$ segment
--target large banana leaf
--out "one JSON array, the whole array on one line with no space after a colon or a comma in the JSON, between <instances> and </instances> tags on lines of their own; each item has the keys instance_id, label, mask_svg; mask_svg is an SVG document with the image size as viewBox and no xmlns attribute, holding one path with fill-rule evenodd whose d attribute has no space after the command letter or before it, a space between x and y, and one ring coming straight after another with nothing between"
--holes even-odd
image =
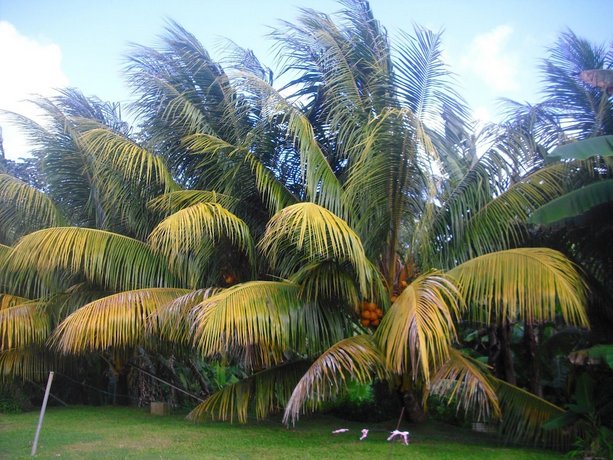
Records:
<instances>
[{"instance_id":1,"label":"large banana leaf","mask_svg":"<svg viewBox=\"0 0 613 460\"><path fill-rule=\"evenodd\" d=\"M572 192L566 194L537 209L530 217L530 222L535 224L548 225L558 222L562 220L578 216L597 206L607 203L613 202L613 179L609 179L593 183Z\"/></svg>"},{"instance_id":2,"label":"large banana leaf","mask_svg":"<svg viewBox=\"0 0 613 460\"><path fill-rule=\"evenodd\" d=\"M593 156L599 156L608 157L613 156L613 135L608 135L604 136L599 136L583 140L562 145L553 150L548 156L548 159L555 159L564 160L568 159L583 160Z\"/></svg>"}]
</instances>

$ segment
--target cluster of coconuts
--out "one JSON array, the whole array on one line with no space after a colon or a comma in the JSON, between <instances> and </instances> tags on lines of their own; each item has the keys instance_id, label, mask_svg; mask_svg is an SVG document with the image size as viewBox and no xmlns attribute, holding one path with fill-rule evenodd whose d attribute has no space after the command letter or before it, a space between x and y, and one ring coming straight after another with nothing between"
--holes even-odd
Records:
<instances>
[{"instance_id":1,"label":"cluster of coconuts","mask_svg":"<svg viewBox=\"0 0 613 460\"><path fill-rule=\"evenodd\" d=\"M376 304L372 302L364 301L363 306L361 312L361 322L362 326L367 327L371 326L376 327L379 325L380 321L383 316L383 311Z\"/></svg>"}]
</instances>

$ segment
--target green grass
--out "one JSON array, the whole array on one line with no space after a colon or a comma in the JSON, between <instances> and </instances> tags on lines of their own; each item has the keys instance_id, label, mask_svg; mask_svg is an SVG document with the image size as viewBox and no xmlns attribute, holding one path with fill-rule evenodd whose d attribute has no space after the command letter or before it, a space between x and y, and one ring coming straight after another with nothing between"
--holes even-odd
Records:
<instances>
[{"instance_id":1,"label":"green grass","mask_svg":"<svg viewBox=\"0 0 613 460\"><path fill-rule=\"evenodd\" d=\"M120 407L71 407L67 408L50 408L45 417L38 448L37 458L110 458L193 459L212 458L250 459L368 459L407 458L412 460L427 459L501 459L541 460L559 458L559 454L540 450L513 448L498 445L493 438L446 425L433 423L413 427L403 426L411 432L413 440L409 446L386 442L387 431L394 428L395 422L368 424L348 422L328 416L304 417L295 428L288 430L277 420L254 422L244 425L213 422L198 424L187 422L180 413L162 417L153 416L143 409ZM0 458L12 459L29 458L38 416L36 412L12 415L0 414ZM364 426L373 429L368 439L362 442L358 441L359 432ZM350 433L334 436L330 431L342 427L350 428Z\"/></svg>"}]
</instances>

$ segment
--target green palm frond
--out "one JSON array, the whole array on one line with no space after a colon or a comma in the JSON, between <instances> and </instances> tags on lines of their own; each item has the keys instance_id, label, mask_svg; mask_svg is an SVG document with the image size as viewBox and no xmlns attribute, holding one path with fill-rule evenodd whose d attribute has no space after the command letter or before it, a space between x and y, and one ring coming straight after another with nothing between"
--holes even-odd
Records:
<instances>
[{"instance_id":1,"label":"green palm frond","mask_svg":"<svg viewBox=\"0 0 613 460\"><path fill-rule=\"evenodd\" d=\"M321 148L317 142L314 129L309 120L299 109L291 104L275 89L266 82L252 75L241 73L236 76L237 84L241 84L261 97L267 104L262 108L267 116L280 118L279 122L287 127L287 132L292 139L300 155L300 162L307 195L309 200L322 206L341 217L347 217L347 205L345 195L339 179L337 178Z\"/></svg>"},{"instance_id":2,"label":"green palm frond","mask_svg":"<svg viewBox=\"0 0 613 460\"><path fill-rule=\"evenodd\" d=\"M154 249L166 255L174 267L183 260L180 255L185 255L202 247L204 241L217 242L223 237L228 239L231 244L239 249L246 255L252 269L255 267L255 248L249 228L242 220L217 203L199 203L176 212L164 220L154 229L149 238L150 243Z\"/></svg>"},{"instance_id":3,"label":"green palm frond","mask_svg":"<svg viewBox=\"0 0 613 460\"><path fill-rule=\"evenodd\" d=\"M293 205L285 208L270 220L265 233L260 243L261 250L268 258L272 266L278 268L283 276L289 276L305 263L325 259L334 259L341 262L346 261L351 264L356 273L360 291L363 296L369 298L374 298L376 294L373 288L377 278L373 273L372 267L365 254L360 238L349 226L346 222L326 209L316 204L307 202Z\"/></svg>"},{"instance_id":4,"label":"green palm frond","mask_svg":"<svg viewBox=\"0 0 613 460\"><path fill-rule=\"evenodd\" d=\"M8 243L12 243L25 234L44 228L61 225L63 220L56 206L47 195L16 178L6 174L0 174L0 239Z\"/></svg>"},{"instance_id":5,"label":"green palm frond","mask_svg":"<svg viewBox=\"0 0 613 460\"><path fill-rule=\"evenodd\" d=\"M383 379L387 376L383 357L372 337L368 335L360 335L345 339L335 344L328 349L312 364L296 386L286 406L283 420L285 424L295 423L306 405L307 409L314 410L320 406L322 402L335 397L344 390L349 379L364 383L370 382L376 377Z\"/></svg>"},{"instance_id":6,"label":"green palm frond","mask_svg":"<svg viewBox=\"0 0 613 460\"><path fill-rule=\"evenodd\" d=\"M50 325L49 318L44 309L45 303L40 301L26 301L26 302L0 310L0 350L5 351L13 349L22 348L32 345L40 345L45 341L50 330Z\"/></svg>"},{"instance_id":7,"label":"green palm frond","mask_svg":"<svg viewBox=\"0 0 613 460\"><path fill-rule=\"evenodd\" d=\"M554 250L546 248L519 248L484 255L470 260L449 271L448 275L455 279L460 290L470 308L470 314L473 320L486 323L491 321L493 311L497 320L508 317L517 318L530 322L540 322L555 319L558 311L566 323L587 327L589 323L585 309L585 301L586 287L574 264L562 254Z\"/></svg>"},{"instance_id":8,"label":"green palm frond","mask_svg":"<svg viewBox=\"0 0 613 460\"><path fill-rule=\"evenodd\" d=\"M248 149L243 147L235 146L217 137L206 134L195 134L182 139L184 144L192 153L203 155L214 155L222 152L229 158L235 158L246 164L249 168L254 177L256 187L267 206L273 212L277 212L289 204L293 203L297 200L292 194L274 174L263 164L261 160Z\"/></svg>"},{"instance_id":9,"label":"green palm frond","mask_svg":"<svg viewBox=\"0 0 613 460\"><path fill-rule=\"evenodd\" d=\"M575 437L573 432L566 430L543 430L543 424L548 421L565 413L563 409L525 390L498 379L493 379L495 388L503 415L500 428L500 433L509 440L516 442L521 442L560 448L568 447Z\"/></svg>"},{"instance_id":10,"label":"green palm frond","mask_svg":"<svg viewBox=\"0 0 613 460\"><path fill-rule=\"evenodd\" d=\"M8 260L9 268L17 272L27 272L34 270L42 279L52 283L57 270L61 270L69 276L83 276L91 283L110 290L128 290L142 287L171 286L175 284L175 280L169 271L163 258L153 253L151 249L142 242L117 234L93 229L66 227L59 227L37 231L26 236L17 243Z\"/></svg>"},{"instance_id":11,"label":"green palm frond","mask_svg":"<svg viewBox=\"0 0 613 460\"><path fill-rule=\"evenodd\" d=\"M229 288L207 299L193 309L191 313L193 324L193 344L204 356L223 355L235 355L244 360L245 367L276 365L284 359L283 352L288 349L292 335L290 315L301 307L302 303L298 296L299 286L289 282L271 281L252 281Z\"/></svg>"},{"instance_id":12,"label":"green palm frond","mask_svg":"<svg viewBox=\"0 0 613 460\"><path fill-rule=\"evenodd\" d=\"M383 318L375 335L376 340L384 354L387 367L397 374L411 374L414 379L422 379L428 384L431 379L431 371L439 368L448 361L452 340L457 336L453 322L459 312L459 293L453 283L443 274L434 272L418 277L402 292Z\"/></svg>"},{"instance_id":13,"label":"green palm frond","mask_svg":"<svg viewBox=\"0 0 613 460\"><path fill-rule=\"evenodd\" d=\"M149 209L164 214L171 214L185 208L202 203L217 203L231 212L237 202L237 198L214 191L194 190L180 190L161 195L149 201L147 205Z\"/></svg>"},{"instance_id":14,"label":"green palm frond","mask_svg":"<svg viewBox=\"0 0 613 460\"><path fill-rule=\"evenodd\" d=\"M123 292L96 300L80 308L67 317L54 331L50 341L52 347L65 354L78 354L93 351L102 351L111 348L124 348L140 344L145 334L148 317L160 307L190 292L184 289L162 288L150 288Z\"/></svg>"},{"instance_id":15,"label":"green palm frond","mask_svg":"<svg viewBox=\"0 0 613 460\"><path fill-rule=\"evenodd\" d=\"M233 422L235 418L241 423L247 423L250 405L254 408L255 414L258 420L266 417L271 413L279 410L285 405L291 394L293 389L309 365L303 361L287 363L262 371L223 388L207 398L204 402L200 404L188 414L187 418L194 421L200 421L208 418Z\"/></svg>"},{"instance_id":16,"label":"green palm frond","mask_svg":"<svg viewBox=\"0 0 613 460\"><path fill-rule=\"evenodd\" d=\"M489 371L485 365L464 355L458 350L450 347L449 354L449 360L445 362L433 377L431 386L429 390L429 394L442 396L448 398L449 404L455 403L458 410L463 410L466 414L477 413L477 420L488 420L492 418L500 418L501 413L495 389Z\"/></svg>"}]
</instances>

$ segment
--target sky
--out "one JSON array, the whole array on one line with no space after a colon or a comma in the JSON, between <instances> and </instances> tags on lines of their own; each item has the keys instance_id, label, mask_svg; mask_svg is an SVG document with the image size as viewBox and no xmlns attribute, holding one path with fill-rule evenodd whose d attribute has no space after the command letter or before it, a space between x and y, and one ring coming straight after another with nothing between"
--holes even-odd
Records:
<instances>
[{"instance_id":1,"label":"sky","mask_svg":"<svg viewBox=\"0 0 613 460\"><path fill-rule=\"evenodd\" d=\"M216 59L222 58L221 44L225 36L244 48L252 49L263 63L275 69L272 41L267 35L282 20L291 21L299 15L299 8L310 8L330 14L341 9L341 5L333 0L43 0L0 0L0 109L15 111L35 119L39 116L31 105L23 102L34 94L49 96L54 94L54 88L70 86L79 88L83 93L126 105L132 97L122 72L131 43L155 47L169 19L176 21L196 36ZM376 17L388 31L392 42L400 30L411 32L415 23L436 31L443 30L444 56L452 71L456 73L459 91L467 100L475 118L484 121L499 120L499 98L508 98L535 103L539 100L539 63L560 32L570 28L578 35L598 44L612 45L613 41L613 0L371 0L371 6ZM28 155L28 145L16 128L0 117L6 155L13 159Z\"/></svg>"}]
</instances>

